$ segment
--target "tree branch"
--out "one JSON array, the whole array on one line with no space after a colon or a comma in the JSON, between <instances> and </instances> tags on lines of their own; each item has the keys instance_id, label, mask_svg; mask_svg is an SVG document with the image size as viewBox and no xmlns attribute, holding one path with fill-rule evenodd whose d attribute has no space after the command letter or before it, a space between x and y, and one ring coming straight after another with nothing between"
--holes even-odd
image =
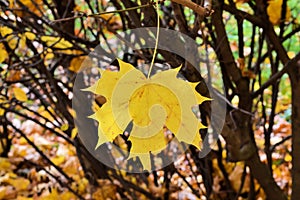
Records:
<instances>
[{"instance_id":1,"label":"tree branch","mask_svg":"<svg viewBox=\"0 0 300 200\"><path fill-rule=\"evenodd\" d=\"M210 16L213 12L213 10L209 10L208 8L205 8L191 1L187 0L170 0L173 2L180 4L189 8L196 12L198 14L202 17L206 17Z\"/></svg>"}]
</instances>

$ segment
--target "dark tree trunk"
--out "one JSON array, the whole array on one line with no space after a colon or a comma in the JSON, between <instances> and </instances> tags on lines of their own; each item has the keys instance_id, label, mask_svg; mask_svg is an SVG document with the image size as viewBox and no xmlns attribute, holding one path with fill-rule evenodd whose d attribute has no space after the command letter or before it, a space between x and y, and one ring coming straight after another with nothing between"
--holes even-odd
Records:
<instances>
[{"instance_id":1,"label":"dark tree trunk","mask_svg":"<svg viewBox=\"0 0 300 200\"><path fill-rule=\"evenodd\" d=\"M300 189L299 191L300 185L300 70L300 54L298 54L289 64L289 75L291 83L292 89L292 144L292 195L291 199L296 200L300 199Z\"/></svg>"}]
</instances>

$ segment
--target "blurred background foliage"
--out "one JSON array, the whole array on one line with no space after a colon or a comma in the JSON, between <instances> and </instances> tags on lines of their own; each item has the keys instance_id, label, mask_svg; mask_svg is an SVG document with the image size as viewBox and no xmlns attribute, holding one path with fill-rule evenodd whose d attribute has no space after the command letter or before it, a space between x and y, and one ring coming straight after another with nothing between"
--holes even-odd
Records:
<instances>
[{"instance_id":1,"label":"blurred background foliage","mask_svg":"<svg viewBox=\"0 0 300 200\"><path fill-rule=\"evenodd\" d=\"M159 1L161 27L184 33L194 39L199 46L199 55L205 55L209 59L201 68L201 75L188 67L182 73L188 80L199 81L206 72L207 77L216 80L212 83L214 88L224 94L228 107L228 119L233 121L239 130L240 123L232 113L240 109L252 113L246 137L241 133L230 132L230 138L224 130L213 150L204 158L199 158L197 150L191 147L179 161L158 171L132 174L107 167L94 158L85 148L77 134L74 119L75 114L72 108L73 85L83 60L99 45L107 57L107 66L114 61L113 55L133 64L138 67L149 65L153 54L153 49L144 49L139 52L134 51L124 54L127 50L114 45L115 38L125 31L134 28L156 26L157 20L153 2L146 0L10 0L0 0L0 156L0 199L196 199L276 199L291 199L292 189L292 133L291 123L292 103L292 90L289 76L285 72L269 84L268 81L289 64L282 62L277 46L281 44L288 59L299 59L300 39L300 6L297 1L273 0L268 1L240 0L213 1L195 0L193 2L214 11L210 16L204 18L191 9L169 0ZM155 64L165 64L170 67L176 67L186 61L171 53L160 51ZM242 148L249 143L256 148L251 152L251 157L242 157ZM210 125L209 114L205 106L200 108L202 121ZM242 94L251 96L250 107L244 106ZM241 157L234 159L230 157L232 149L239 149ZM233 61L223 51L228 43ZM201 132L202 137L213 132L213 128ZM258 174L255 169L266 169L266 173ZM292 200L298 200L295 189ZM233 137L237 137L238 144L232 143ZM246 89L239 86L241 82L246 83ZM242 81L235 81L234 72ZM264 180L272 180L265 184ZM98 13L117 11L103 14Z\"/></svg>"}]
</instances>

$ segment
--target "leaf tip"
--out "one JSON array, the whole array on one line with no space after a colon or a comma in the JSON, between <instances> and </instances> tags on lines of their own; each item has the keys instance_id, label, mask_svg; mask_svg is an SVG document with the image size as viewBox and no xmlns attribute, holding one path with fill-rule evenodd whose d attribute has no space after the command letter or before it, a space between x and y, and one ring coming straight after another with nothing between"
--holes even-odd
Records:
<instances>
[{"instance_id":1,"label":"leaf tip","mask_svg":"<svg viewBox=\"0 0 300 200\"><path fill-rule=\"evenodd\" d=\"M202 140L199 133L196 133L195 136L194 140L192 141L191 145L195 146L196 148L200 150L202 147L201 146L201 142Z\"/></svg>"}]
</instances>

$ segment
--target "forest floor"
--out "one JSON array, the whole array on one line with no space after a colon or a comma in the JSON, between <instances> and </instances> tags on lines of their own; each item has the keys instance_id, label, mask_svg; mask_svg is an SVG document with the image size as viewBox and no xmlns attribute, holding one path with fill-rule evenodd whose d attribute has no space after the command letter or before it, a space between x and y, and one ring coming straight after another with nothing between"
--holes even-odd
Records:
<instances>
[{"instance_id":1,"label":"forest floor","mask_svg":"<svg viewBox=\"0 0 300 200\"><path fill-rule=\"evenodd\" d=\"M17 134L12 134L12 143L8 158L0 157L0 199L35 200L78 199L71 191L71 189L86 199L122 199L117 193L116 187L120 184L118 181L102 180L98 180L99 187L92 186L84 176L83 170L77 157L75 148L70 144L61 138L57 137L49 131L45 131L35 124L27 121L22 123L17 120L13 123L18 126L37 147L56 165L72 178L73 182L68 185L66 180L55 167L48 164L45 160L24 138ZM272 155L272 159L273 176L278 185L288 194L291 195L291 143L290 139L291 131L291 124L282 118L276 118L276 121L271 138L271 144L276 146ZM241 190L241 194L249 192L250 178L248 170L242 162L236 163L229 163L224 159L223 161L233 188L234 190L238 191L241 185L244 169L247 172L243 189ZM174 174L172 178L170 189L170 199L197 199L187 186L182 177ZM213 196L219 196L222 192L221 184L224 178L217 165L217 160L213 159L213 166L214 172ZM264 152L264 128L260 126L255 128L255 137L259 150L260 157L263 162L267 162L267 158ZM155 186L151 173L148 177L148 185L138 185L156 196L162 196L164 191L160 187ZM178 161L183 176L188 177L190 173L190 168L184 160ZM199 185L202 179L201 175L195 179L185 178L192 185ZM255 188L258 192L257 199L265 199L264 193L255 181ZM163 184L163 171L157 171L158 178ZM130 181L137 184L137 180L129 176L123 176ZM138 193L139 199L146 199L146 197ZM280 142L286 138L285 142Z\"/></svg>"}]
</instances>

